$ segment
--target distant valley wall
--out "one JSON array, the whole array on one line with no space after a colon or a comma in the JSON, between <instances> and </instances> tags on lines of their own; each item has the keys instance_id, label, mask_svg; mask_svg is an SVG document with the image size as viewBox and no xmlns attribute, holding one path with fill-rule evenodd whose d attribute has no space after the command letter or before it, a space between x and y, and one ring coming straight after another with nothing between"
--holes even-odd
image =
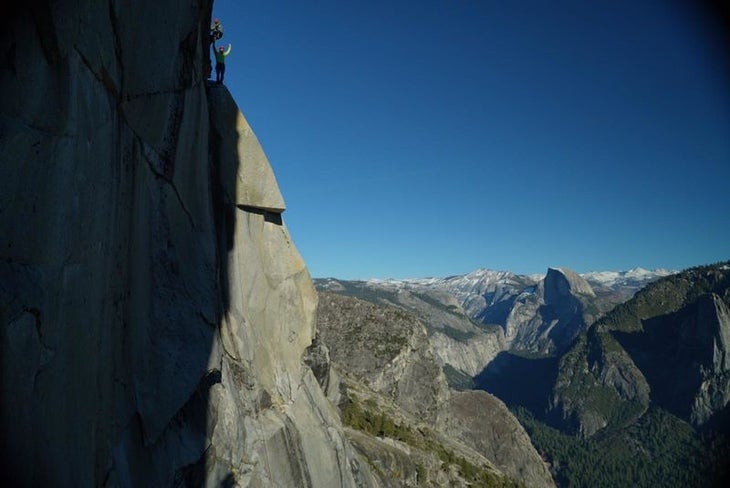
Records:
<instances>
[{"instance_id":1,"label":"distant valley wall","mask_svg":"<svg viewBox=\"0 0 730 488\"><path fill-rule=\"evenodd\" d=\"M319 290L357 297L379 304L391 305L416 314L426 324L433 349L441 364L467 376L477 376L501 353L508 351L519 355L538 356L557 356L566 350L577 335L615 305L624 301L643 285L670 272L661 269L654 272L639 269L623 272L587 274L585 278L566 268L549 268L544 277L516 275L505 271L479 270L460 276L403 280L375 280L351 282L332 278L314 280Z\"/></svg>"},{"instance_id":2,"label":"distant valley wall","mask_svg":"<svg viewBox=\"0 0 730 488\"><path fill-rule=\"evenodd\" d=\"M730 398L730 365L728 353L730 342L730 267L722 264L691 269L649 285L628 302L618 307L593 326L561 359L560 370L551 401L551 410L566 423L566 427L588 437L603 429L618 428L631 423L651 406L662 408L699 428L727 408Z\"/></svg>"}]
</instances>

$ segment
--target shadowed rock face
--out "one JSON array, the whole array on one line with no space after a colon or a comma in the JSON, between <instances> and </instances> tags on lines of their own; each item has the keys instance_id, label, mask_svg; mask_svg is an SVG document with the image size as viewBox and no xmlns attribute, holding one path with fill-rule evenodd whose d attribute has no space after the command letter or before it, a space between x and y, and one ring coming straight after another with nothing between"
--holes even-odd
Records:
<instances>
[{"instance_id":1,"label":"shadowed rock face","mask_svg":"<svg viewBox=\"0 0 730 488\"><path fill-rule=\"evenodd\" d=\"M707 293L698 297L696 301L674 312L643 320L643 331L636 334L615 332L616 337L642 371L651 388L652 402L697 425L702 425L715 413L723 409L730 399L730 365L728 349L730 342L730 313L723 299L715 293Z\"/></svg>"},{"instance_id":2,"label":"shadowed rock face","mask_svg":"<svg viewBox=\"0 0 730 488\"><path fill-rule=\"evenodd\" d=\"M209 52L206 40L212 2L71 2L34 1L9 10L0 30L0 330L2 468L4 479L30 485L94 486L100 485L155 486L237 483L243 486L370 486L373 478L342 435L342 427L302 356L313 339L316 296L307 271L280 216L285 206L271 168L253 132L224 86L205 86ZM149 19L166 19L148 30Z\"/></svg>"}]
</instances>

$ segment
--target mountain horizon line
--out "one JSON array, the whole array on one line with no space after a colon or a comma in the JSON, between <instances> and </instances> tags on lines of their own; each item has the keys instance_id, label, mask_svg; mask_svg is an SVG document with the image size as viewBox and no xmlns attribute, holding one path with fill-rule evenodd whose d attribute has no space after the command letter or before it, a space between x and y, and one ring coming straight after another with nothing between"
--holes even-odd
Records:
<instances>
[{"instance_id":1,"label":"mountain horizon line","mask_svg":"<svg viewBox=\"0 0 730 488\"><path fill-rule=\"evenodd\" d=\"M489 273L502 274L510 274L522 277L528 277L539 280L543 278L550 269L561 270L569 270L573 271L573 268L566 266L547 266L544 272L532 273L523 273L515 272L510 270L485 267L481 267L465 273L459 273L442 276L433 275L427 276L412 276L400 278L394 277L381 278L375 277L361 278L363 277L351 278L345 278L337 276L313 276L313 280L324 280L331 279L349 281L378 282L387 282L398 281L403 282L412 281L435 280L447 280L456 278ZM655 268L637 266L627 269L622 269L618 270L606 269L583 272L575 272L579 275L583 277L589 276L597 279L602 275L607 276L626 276L646 274L652 274L664 276L679 273L683 269L675 269L663 267Z\"/></svg>"}]
</instances>

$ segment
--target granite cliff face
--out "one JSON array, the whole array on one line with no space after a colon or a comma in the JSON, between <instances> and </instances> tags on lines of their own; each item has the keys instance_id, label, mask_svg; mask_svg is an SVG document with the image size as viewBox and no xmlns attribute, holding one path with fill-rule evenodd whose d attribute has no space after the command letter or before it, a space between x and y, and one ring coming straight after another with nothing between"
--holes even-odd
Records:
<instances>
[{"instance_id":1,"label":"granite cliff face","mask_svg":"<svg viewBox=\"0 0 730 488\"><path fill-rule=\"evenodd\" d=\"M571 343L578 333L595 319L585 311L595 295L590 285L575 272L562 268L549 268L545 277L535 288L534 293L524 292L516 299L506 319L506 336L510 349L544 355L553 355L563 350Z\"/></svg>"},{"instance_id":2,"label":"granite cliff face","mask_svg":"<svg viewBox=\"0 0 730 488\"><path fill-rule=\"evenodd\" d=\"M104 486L236 485L245 486L373 486L378 484L344 436L341 423L303 358L313 339L317 297L307 271L281 218L285 205L268 162L249 125L224 87L205 83L209 66L206 40L212 2L78 2L60 0L31 2L9 8L0 31L0 171L0 327L2 462L4 480L25 485ZM148 30L149 19L166 19Z\"/></svg>"},{"instance_id":3,"label":"granite cliff face","mask_svg":"<svg viewBox=\"0 0 730 488\"><path fill-rule=\"evenodd\" d=\"M698 359L701 365L699 385L692 391L690 411L690 419L693 423L701 425L710 420L712 416L723 409L730 401L730 309L725 300L713 293L702 297L698 303L698 308L696 318L698 326L692 337L683 336L689 341L690 347L685 344L681 345L685 352L694 344L706 354ZM684 354L685 358L694 362L691 355Z\"/></svg>"}]
</instances>

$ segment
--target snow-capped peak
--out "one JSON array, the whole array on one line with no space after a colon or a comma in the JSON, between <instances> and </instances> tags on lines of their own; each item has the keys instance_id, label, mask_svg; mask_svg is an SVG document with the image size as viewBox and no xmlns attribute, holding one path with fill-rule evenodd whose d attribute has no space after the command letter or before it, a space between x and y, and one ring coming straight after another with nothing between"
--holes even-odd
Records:
<instances>
[{"instance_id":1,"label":"snow-capped peak","mask_svg":"<svg viewBox=\"0 0 730 488\"><path fill-rule=\"evenodd\" d=\"M676 273L676 271L662 269L648 270L640 267L636 267L625 271L606 271L588 272L580 275L590 283L596 283L607 287L623 284L638 283L636 282L645 283Z\"/></svg>"}]
</instances>

